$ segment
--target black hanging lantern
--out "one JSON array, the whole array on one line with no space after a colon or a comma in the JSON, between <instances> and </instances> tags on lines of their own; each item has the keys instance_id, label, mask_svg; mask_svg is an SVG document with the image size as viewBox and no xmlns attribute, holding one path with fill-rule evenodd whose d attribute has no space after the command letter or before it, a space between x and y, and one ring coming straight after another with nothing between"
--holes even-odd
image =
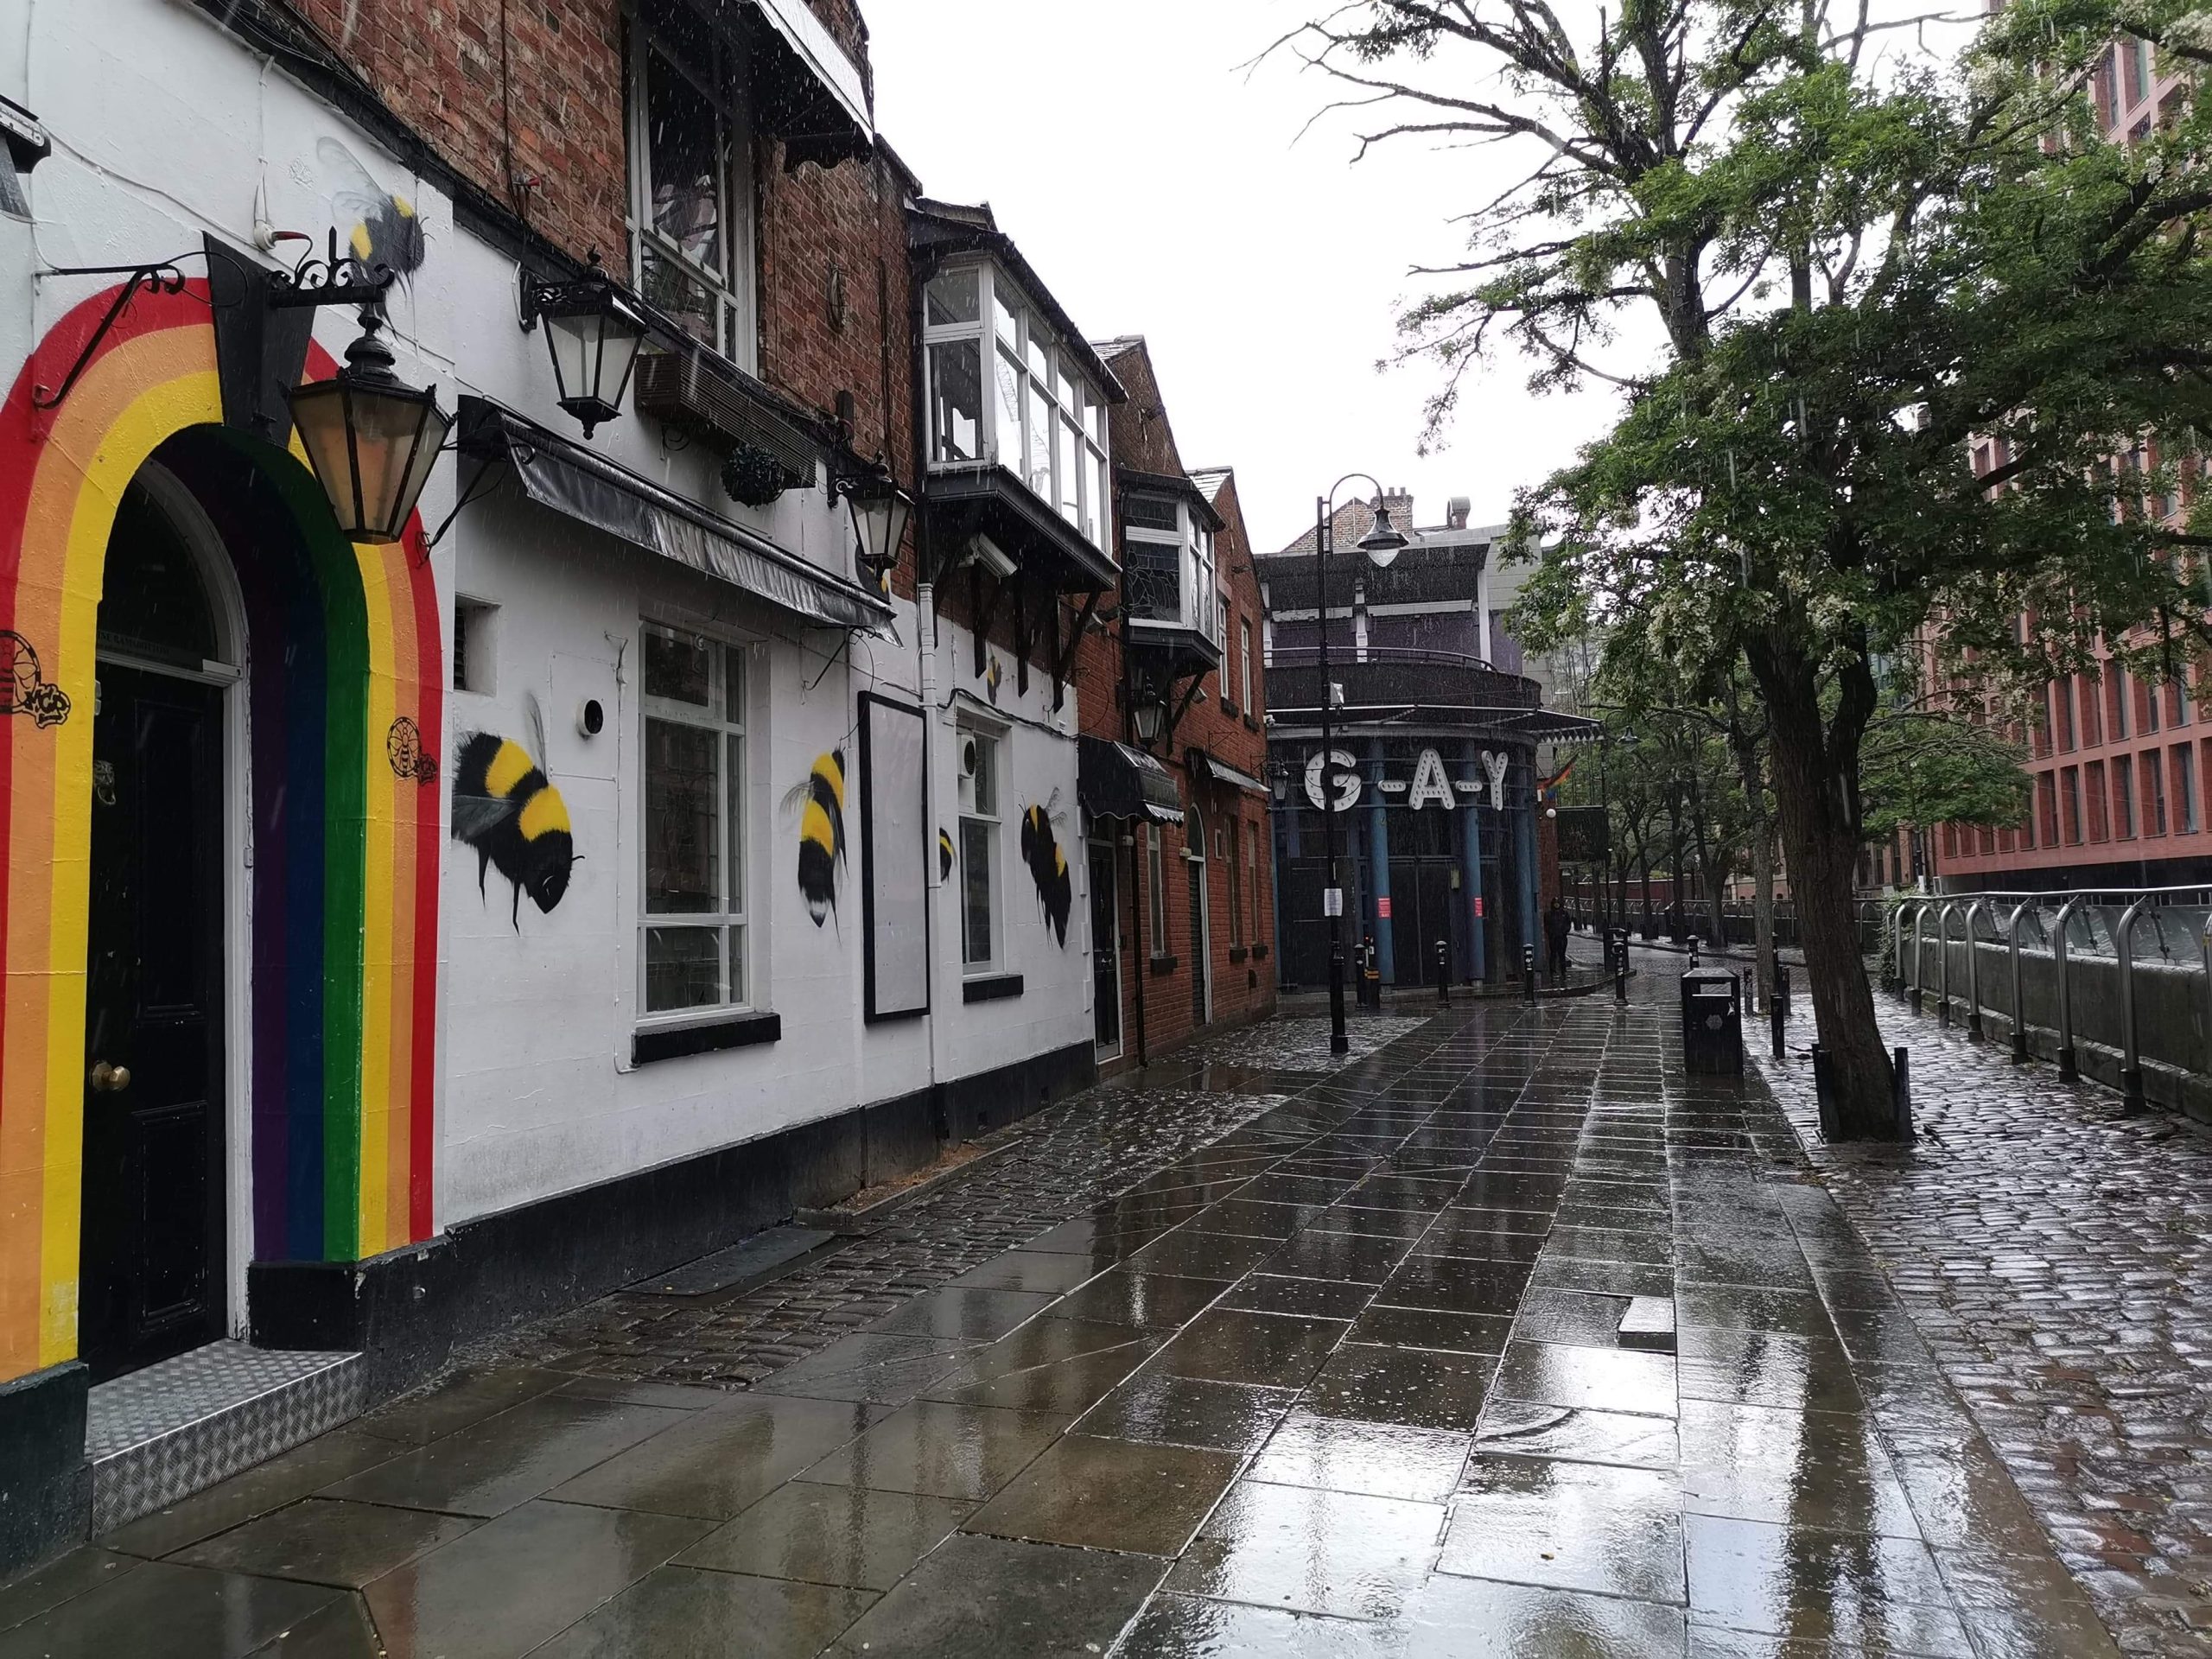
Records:
<instances>
[{"instance_id":1,"label":"black hanging lantern","mask_svg":"<svg viewBox=\"0 0 2212 1659\"><path fill-rule=\"evenodd\" d=\"M897 563L912 506L912 499L899 488L895 480L886 474L849 480L844 489L857 540L857 563L871 581L881 586Z\"/></svg>"},{"instance_id":2,"label":"black hanging lantern","mask_svg":"<svg viewBox=\"0 0 2212 1659\"><path fill-rule=\"evenodd\" d=\"M362 334L347 350L346 365L333 379L297 386L289 398L301 442L344 533L355 543L389 543L400 540L450 430L452 420L438 405L435 387L419 391L397 378L394 354L377 335L384 319L366 308L361 312Z\"/></svg>"},{"instance_id":3,"label":"black hanging lantern","mask_svg":"<svg viewBox=\"0 0 2212 1659\"><path fill-rule=\"evenodd\" d=\"M581 423L588 439L601 423L618 418L641 348L652 328L642 308L601 267L594 251L582 276L574 282L538 283L530 290L525 307L525 327L543 319L556 381L556 397L561 408Z\"/></svg>"}]
</instances>

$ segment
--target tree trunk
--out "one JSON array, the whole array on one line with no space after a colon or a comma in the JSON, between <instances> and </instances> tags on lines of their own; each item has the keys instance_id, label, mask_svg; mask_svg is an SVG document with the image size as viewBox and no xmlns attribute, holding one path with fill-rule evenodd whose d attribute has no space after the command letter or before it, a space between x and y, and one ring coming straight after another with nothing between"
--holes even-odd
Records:
<instances>
[{"instance_id":1,"label":"tree trunk","mask_svg":"<svg viewBox=\"0 0 2212 1659\"><path fill-rule=\"evenodd\" d=\"M1783 846L1790 873L1819 1040L1830 1058L1839 1140L1888 1140L1896 1136L1893 1067L1879 1032L1871 987L1860 954L1853 903L1853 879L1858 850L1853 756L1873 697L1871 677L1847 688L1833 731L1821 718L1818 686L1811 666L1768 645L1752 653L1752 666L1770 709L1770 752Z\"/></svg>"},{"instance_id":2,"label":"tree trunk","mask_svg":"<svg viewBox=\"0 0 2212 1659\"><path fill-rule=\"evenodd\" d=\"M1757 966L1762 1007L1772 995L1776 979L1774 835L1762 810L1754 834L1752 847L1754 891L1754 921Z\"/></svg>"}]
</instances>

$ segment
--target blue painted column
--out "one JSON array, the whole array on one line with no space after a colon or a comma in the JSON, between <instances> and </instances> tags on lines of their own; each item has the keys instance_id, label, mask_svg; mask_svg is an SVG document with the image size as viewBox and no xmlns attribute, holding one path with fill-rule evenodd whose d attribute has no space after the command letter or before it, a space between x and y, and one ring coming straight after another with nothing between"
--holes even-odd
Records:
<instances>
[{"instance_id":1,"label":"blue painted column","mask_svg":"<svg viewBox=\"0 0 2212 1659\"><path fill-rule=\"evenodd\" d=\"M1486 782L1484 793L1461 798L1459 805L1464 838L1463 870L1465 917L1471 930L1472 976L1478 982L1485 979L1486 960L1485 920L1478 914L1484 890L1481 838L1482 817L1488 791ZM1465 776L1483 779L1478 746L1471 742L1464 745Z\"/></svg>"},{"instance_id":2,"label":"blue painted column","mask_svg":"<svg viewBox=\"0 0 2212 1659\"><path fill-rule=\"evenodd\" d=\"M1517 795L1515 809L1516 844L1519 851L1519 898L1522 923L1522 940L1531 945L1538 940L1538 874L1537 868L1535 789L1532 753L1527 763L1516 762L1508 785Z\"/></svg>"},{"instance_id":3,"label":"blue painted column","mask_svg":"<svg viewBox=\"0 0 2212 1659\"><path fill-rule=\"evenodd\" d=\"M1382 741L1377 738L1369 742L1367 792L1370 806L1368 814L1370 851L1373 864L1371 928L1377 944L1377 967L1382 983L1396 984L1392 923L1381 918L1382 903L1391 893L1386 798L1381 788L1384 766Z\"/></svg>"}]
</instances>

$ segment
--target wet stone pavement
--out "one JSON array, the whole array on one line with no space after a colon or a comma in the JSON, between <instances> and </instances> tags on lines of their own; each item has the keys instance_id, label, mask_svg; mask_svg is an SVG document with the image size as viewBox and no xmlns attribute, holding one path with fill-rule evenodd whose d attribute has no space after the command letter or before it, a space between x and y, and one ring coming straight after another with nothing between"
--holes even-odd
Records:
<instances>
[{"instance_id":1,"label":"wet stone pavement","mask_svg":"<svg viewBox=\"0 0 2212 1659\"><path fill-rule=\"evenodd\" d=\"M2091 1085L2062 1085L2049 1065L2013 1066L2002 1044L1976 1044L1885 995L1878 999L1889 1042L1911 1047L1916 1113L1923 1137L1910 1154L1821 1147L1804 1058L1764 1070L1809 1147L1821 1177L1879 1259L1924 1341L1966 1402L2044 1532L2126 1652L2164 1656L2212 1652L2212 1131L2167 1113L2126 1119L2114 1094Z\"/></svg>"},{"instance_id":2,"label":"wet stone pavement","mask_svg":"<svg viewBox=\"0 0 2212 1659\"><path fill-rule=\"evenodd\" d=\"M952 1179L875 1237L855 1241L663 1343L635 1298L616 1297L504 1346L499 1355L0 1591L0 1659L42 1654L1080 1656L2109 1655L2113 1645L1912 1320L1759 1083L1684 1078L1662 976L1624 1012L1602 999L1456 1009L1332 1073L1269 1065L1263 1034L1238 1063L1100 1090L1042 1121L1034 1142Z\"/></svg>"}]
</instances>

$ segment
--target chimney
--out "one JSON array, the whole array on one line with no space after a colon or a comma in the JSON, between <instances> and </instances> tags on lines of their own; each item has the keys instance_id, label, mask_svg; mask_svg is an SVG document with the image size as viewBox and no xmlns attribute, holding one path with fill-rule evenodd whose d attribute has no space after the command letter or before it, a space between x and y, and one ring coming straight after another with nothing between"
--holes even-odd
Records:
<instances>
[{"instance_id":1,"label":"chimney","mask_svg":"<svg viewBox=\"0 0 2212 1659\"><path fill-rule=\"evenodd\" d=\"M1410 537L1414 530L1414 501L1410 493L1398 487L1386 490L1382 503L1389 514L1393 528L1401 533Z\"/></svg>"},{"instance_id":2,"label":"chimney","mask_svg":"<svg viewBox=\"0 0 2212 1659\"><path fill-rule=\"evenodd\" d=\"M1462 531L1467 528L1471 507L1471 499L1465 497L1452 498L1448 505L1446 522L1449 530Z\"/></svg>"}]
</instances>

